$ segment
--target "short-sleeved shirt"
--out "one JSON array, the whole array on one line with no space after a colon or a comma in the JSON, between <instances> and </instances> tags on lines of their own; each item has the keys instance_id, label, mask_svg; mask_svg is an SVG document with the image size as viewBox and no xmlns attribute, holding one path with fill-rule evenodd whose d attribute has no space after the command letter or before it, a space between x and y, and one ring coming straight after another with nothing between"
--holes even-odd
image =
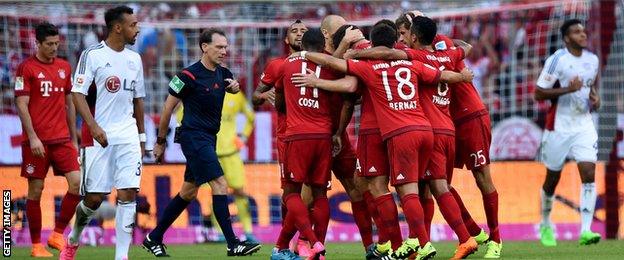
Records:
<instances>
[{"instance_id":1,"label":"short-sleeved shirt","mask_svg":"<svg viewBox=\"0 0 624 260\"><path fill-rule=\"evenodd\" d=\"M72 92L85 94L95 120L102 129L106 132L108 143L112 145L117 144L139 142L138 130L134 116L134 106L133 99L145 97L145 89L142 62L139 54L127 48L120 51L113 50L103 42L92 46L83 51L76 69L73 83ZM82 146L98 145L91 136L88 126L84 123L82 129Z\"/></svg>"},{"instance_id":2,"label":"short-sleeved shirt","mask_svg":"<svg viewBox=\"0 0 624 260\"><path fill-rule=\"evenodd\" d=\"M285 140L328 138L332 133L332 122L330 112L330 106L340 106L343 104L331 104L330 100L331 93L317 88L301 87L296 87L291 81L292 75L296 73L307 73L306 69L312 70L319 78L331 80L339 78L338 74L332 70L318 66L312 62L306 60L300 57L286 59L282 67L282 84L276 84L276 93L284 93L284 97L286 105L286 125Z\"/></svg>"},{"instance_id":3,"label":"short-sleeved shirt","mask_svg":"<svg viewBox=\"0 0 624 260\"><path fill-rule=\"evenodd\" d=\"M33 55L21 63L17 68L15 84L15 96L30 96L28 107L32 122L33 127L39 139L45 144L62 143L70 139L66 111L66 95L70 94L71 88L71 68L68 62L59 58L54 58L51 63L44 63ZM28 142L29 139L25 130L23 130L22 138L23 142Z\"/></svg>"},{"instance_id":4,"label":"short-sleeved shirt","mask_svg":"<svg viewBox=\"0 0 624 260\"><path fill-rule=\"evenodd\" d=\"M372 60L347 60L347 73L356 76L364 82L369 91L383 140L385 140L393 136L410 131L423 130L431 130L431 126L422 109L419 99L418 90L419 84L437 84L440 76L440 71L433 67L417 61L412 61L400 60L394 61Z\"/></svg>"},{"instance_id":5,"label":"short-sleeved shirt","mask_svg":"<svg viewBox=\"0 0 624 260\"><path fill-rule=\"evenodd\" d=\"M456 83L451 86L454 94L451 97L450 112L454 122L457 124L478 116L488 114L486 107L481 100L480 96L472 82L459 82L461 83ZM446 50L453 46L454 46L452 40L446 36L441 34L437 34L433 42L435 50ZM459 62L456 72L464 69L465 65L463 61Z\"/></svg>"},{"instance_id":6,"label":"short-sleeved shirt","mask_svg":"<svg viewBox=\"0 0 624 260\"><path fill-rule=\"evenodd\" d=\"M549 130L572 132L584 131L594 127L590 111L590 104L589 97L590 91L596 79L599 68L599 61L596 55L586 50L583 51L580 57L575 56L569 52L565 47L557 51L547 59L537 82L538 87L546 89L564 87L568 87L571 81L578 76L583 83L582 88L575 92L562 95L557 98L551 100L551 105L546 118L546 129Z\"/></svg>"},{"instance_id":7,"label":"short-sleeved shirt","mask_svg":"<svg viewBox=\"0 0 624 260\"><path fill-rule=\"evenodd\" d=\"M230 83L225 79L233 79L233 75L227 68L217 65L214 70L209 70L199 61L198 61L175 75L169 83L169 94L180 99L184 106L184 114L181 123L181 131L196 131L213 135L218 133L220 126L225 89Z\"/></svg>"},{"instance_id":8,"label":"short-sleeved shirt","mask_svg":"<svg viewBox=\"0 0 624 260\"><path fill-rule=\"evenodd\" d=\"M281 84L281 80L282 76L281 67L287 57L281 57L272 60L267 64L265 69L260 78L261 82L266 85L274 87L278 84ZM276 130L278 138L283 138L286 130L286 115L283 113L278 111L277 114L277 130Z\"/></svg>"},{"instance_id":9,"label":"short-sleeved shirt","mask_svg":"<svg viewBox=\"0 0 624 260\"><path fill-rule=\"evenodd\" d=\"M450 115L449 107L453 90L445 83L440 83L436 85L431 85L423 84L419 89L419 96L425 114L431 123L434 133L454 134L455 128ZM430 51L423 49L416 50L409 48L405 49L409 60L417 60L435 67L441 71L447 70L452 71L457 71L458 64L463 59L465 55L462 48L451 47L444 50L438 50Z\"/></svg>"}]
</instances>

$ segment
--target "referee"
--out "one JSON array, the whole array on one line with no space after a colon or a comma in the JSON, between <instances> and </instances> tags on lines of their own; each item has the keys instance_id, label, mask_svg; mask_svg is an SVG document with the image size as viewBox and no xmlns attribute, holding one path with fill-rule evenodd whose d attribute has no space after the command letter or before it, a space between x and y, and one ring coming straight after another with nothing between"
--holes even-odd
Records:
<instances>
[{"instance_id":1,"label":"referee","mask_svg":"<svg viewBox=\"0 0 624 260\"><path fill-rule=\"evenodd\" d=\"M198 189L203 183L209 183L212 190L213 211L227 241L227 256L239 256L250 255L256 252L262 247L258 244L246 241L239 241L233 231L228 207L227 192L228 186L215 151L216 141L216 135L219 131L224 97L226 92L233 93L239 92L239 83L234 80L231 72L220 65L225 57L228 45L224 32L214 28L209 28L200 35L201 60L188 67L173 77L169 84L169 94L165 102L160 122L157 141L153 151L156 158L160 161L164 153L167 132L171 114L178 103L182 100L185 110L178 138L183 152L187 160L184 181L180 191L171 201L168 205L155 228L143 241L143 245L146 249L157 257L168 256L162 242L164 233L197 195Z\"/></svg>"}]
</instances>

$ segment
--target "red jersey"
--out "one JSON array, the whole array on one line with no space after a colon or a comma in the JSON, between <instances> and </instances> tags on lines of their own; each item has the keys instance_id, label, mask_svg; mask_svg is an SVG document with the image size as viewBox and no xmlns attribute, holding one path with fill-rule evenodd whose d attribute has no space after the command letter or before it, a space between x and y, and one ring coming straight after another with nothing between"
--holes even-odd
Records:
<instances>
[{"instance_id":1,"label":"red jersey","mask_svg":"<svg viewBox=\"0 0 624 260\"><path fill-rule=\"evenodd\" d=\"M418 99L418 87L419 83L428 84L437 84L440 76L440 71L430 66L417 61L410 61L400 60L394 61L372 60L347 60L347 69L348 73L356 76L365 84L372 101L376 117L380 128L381 134L384 140L396 135L406 132L417 130L430 130L431 126L423 111Z\"/></svg>"},{"instance_id":2,"label":"red jersey","mask_svg":"<svg viewBox=\"0 0 624 260\"><path fill-rule=\"evenodd\" d=\"M300 57L294 57L284 61L282 68L282 76L281 84L276 84L276 92L283 93L286 105L286 130L285 134L286 140L303 139L324 138L329 137L332 133L332 121L330 113L330 106L336 106L339 104L330 104L331 93L317 88L301 87L303 88L296 87L291 81L292 75L296 73L307 73L305 69L311 69L319 78L332 80L340 77L333 71L319 66Z\"/></svg>"},{"instance_id":3,"label":"red jersey","mask_svg":"<svg viewBox=\"0 0 624 260\"><path fill-rule=\"evenodd\" d=\"M264 85L271 86L275 87L279 81L281 83L282 74L280 70L284 62L286 57L282 57L271 60L268 64L265 69L260 78L260 80ZM278 138L283 138L286 130L286 115L278 111L277 114L277 134L276 134Z\"/></svg>"},{"instance_id":4,"label":"red jersey","mask_svg":"<svg viewBox=\"0 0 624 260\"><path fill-rule=\"evenodd\" d=\"M43 63L33 55L21 63L17 69L15 85L15 96L30 96L28 108L34 130L40 140L45 144L51 144L67 142L70 138L66 112L66 95L71 94L71 68L68 62L60 58L56 58L50 63ZM28 142L27 132L23 130L22 138L23 142Z\"/></svg>"},{"instance_id":5,"label":"red jersey","mask_svg":"<svg viewBox=\"0 0 624 260\"><path fill-rule=\"evenodd\" d=\"M484 114L488 114L488 112L473 84L472 83L460 82L455 86L451 86L455 94L451 96L451 101L450 112L454 122L457 124L461 122ZM438 34L434 39L434 48L437 50L445 50L454 45L447 36ZM461 71L465 66L462 60L458 63L457 72Z\"/></svg>"},{"instance_id":6,"label":"red jersey","mask_svg":"<svg viewBox=\"0 0 624 260\"><path fill-rule=\"evenodd\" d=\"M434 133L454 134L455 128L450 115L449 106L452 95L452 91L446 83L442 83L435 85L424 85L418 89L421 103L425 114L431 123ZM451 47L445 50L439 50L431 51L423 49L417 50L409 48L405 49L407 55L409 60L417 60L435 67L442 71L446 70L455 71L458 65L464 58L465 54L462 48Z\"/></svg>"},{"instance_id":7,"label":"red jersey","mask_svg":"<svg viewBox=\"0 0 624 260\"><path fill-rule=\"evenodd\" d=\"M359 87L362 98L361 103L361 112L359 133L362 134L375 133L379 131L379 128L375 114L372 102L368 90L361 81L359 81L360 85ZM355 49L367 49L371 47L370 41L365 43L359 44L353 47Z\"/></svg>"}]
</instances>

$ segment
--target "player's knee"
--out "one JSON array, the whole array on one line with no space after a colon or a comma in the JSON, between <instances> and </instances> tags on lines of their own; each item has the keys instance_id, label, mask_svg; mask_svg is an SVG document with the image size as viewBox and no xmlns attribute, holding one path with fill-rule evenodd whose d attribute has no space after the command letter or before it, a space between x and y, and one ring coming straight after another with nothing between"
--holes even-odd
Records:
<instances>
[{"instance_id":1,"label":"player's knee","mask_svg":"<svg viewBox=\"0 0 624 260\"><path fill-rule=\"evenodd\" d=\"M179 195L182 199L186 201L190 201L194 200L197 196L198 192L198 187L190 187L192 188L188 188L182 189L179 193Z\"/></svg>"},{"instance_id":2,"label":"player's knee","mask_svg":"<svg viewBox=\"0 0 624 260\"><path fill-rule=\"evenodd\" d=\"M130 189L118 189L117 192L117 199L120 201L135 201L136 199L137 189L133 188L128 188Z\"/></svg>"},{"instance_id":3,"label":"player's knee","mask_svg":"<svg viewBox=\"0 0 624 260\"><path fill-rule=\"evenodd\" d=\"M79 193L80 185L80 179L79 175L75 175L75 176L69 174L69 172L67 176L66 176L68 184L68 190L70 193L77 194Z\"/></svg>"},{"instance_id":4,"label":"player's knee","mask_svg":"<svg viewBox=\"0 0 624 260\"><path fill-rule=\"evenodd\" d=\"M102 194L88 194L84 197L83 202L83 204L87 207L91 209L95 210L99 208L104 199L104 195Z\"/></svg>"},{"instance_id":5,"label":"player's knee","mask_svg":"<svg viewBox=\"0 0 624 260\"><path fill-rule=\"evenodd\" d=\"M39 181L29 181L28 192L28 199L33 200L40 200L44 186L43 180Z\"/></svg>"},{"instance_id":6,"label":"player's knee","mask_svg":"<svg viewBox=\"0 0 624 260\"><path fill-rule=\"evenodd\" d=\"M211 185L212 193L215 195L226 195L227 193L228 185L227 187L227 182L223 176L221 176L209 182L210 187Z\"/></svg>"}]
</instances>

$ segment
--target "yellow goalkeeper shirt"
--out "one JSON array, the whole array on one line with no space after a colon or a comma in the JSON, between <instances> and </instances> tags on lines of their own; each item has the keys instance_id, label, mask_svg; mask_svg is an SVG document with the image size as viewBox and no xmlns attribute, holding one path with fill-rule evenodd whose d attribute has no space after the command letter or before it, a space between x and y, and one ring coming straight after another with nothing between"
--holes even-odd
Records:
<instances>
[{"instance_id":1,"label":"yellow goalkeeper shirt","mask_svg":"<svg viewBox=\"0 0 624 260\"><path fill-rule=\"evenodd\" d=\"M241 135L246 141L252 132L255 114L242 92L238 92L237 94L226 93L223 104L220 128L220 130L217 135L217 143L216 150L217 156L224 156L233 154L238 152L242 145L240 138L238 138L236 117L239 113L243 113L247 119ZM181 105L175 115L179 126L183 115L183 109Z\"/></svg>"}]
</instances>

